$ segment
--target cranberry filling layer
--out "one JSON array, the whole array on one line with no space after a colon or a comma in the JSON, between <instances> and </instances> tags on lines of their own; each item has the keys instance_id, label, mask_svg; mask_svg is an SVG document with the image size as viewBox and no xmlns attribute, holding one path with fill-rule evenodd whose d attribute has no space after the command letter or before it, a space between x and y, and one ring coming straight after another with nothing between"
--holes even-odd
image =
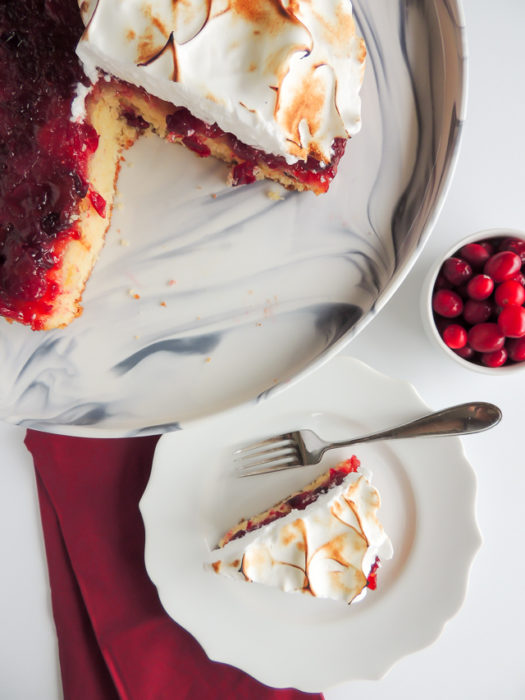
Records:
<instances>
[{"instance_id":1,"label":"cranberry filling layer","mask_svg":"<svg viewBox=\"0 0 525 700\"><path fill-rule=\"evenodd\" d=\"M87 161L98 145L98 136L91 126L70 121L71 103L77 83L86 80L75 54L75 47L83 29L76 2L72 0L25 0L0 4L0 182L0 315L40 327L39 317L49 313L51 303L60 291L51 271L60 259L64 245L69 239L80 237L71 220L80 200L88 194ZM98 193L90 192L90 199L100 214L106 205Z\"/></svg>"},{"instance_id":2,"label":"cranberry filling layer","mask_svg":"<svg viewBox=\"0 0 525 700\"><path fill-rule=\"evenodd\" d=\"M369 574L367 580L367 587L371 590L376 590L377 586L377 574L380 564L379 557L376 556L375 560L372 566Z\"/></svg>"},{"instance_id":3,"label":"cranberry filling layer","mask_svg":"<svg viewBox=\"0 0 525 700\"><path fill-rule=\"evenodd\" d=\"M309 185L315 184L320 191L326 191L331 181L336 175L337 167L346 147L346 139L335 138L332 146L333 154L330 164L326 165L311 156L305 161L300 161L289 165L284 157L270 154L242 142L229 132L225 132L216 124L209 125L194 116L185 108L180 108L166 117L167 132L175 137L181 139L185 146L204 158L212 154L206 143L206 139L220 139L228 145L236 162L233 168L233 186L255 182L257 167L264 164L273 170L283 173L302 183Z\"/></svg>"},{"instance_id":4,"label":"cranberry filling layer","mask_svg":"<svg viewBox=\"0 0 525 700\"><path fill-rule=\"evenodd\" d=\"M303 510L309 505L317 500L321 495L326 493L332 488L340 485L348 474L352 472L356 472L361 463L356 456L353 456L336 467L329 470L324 480L311 490L307 490L294 494L269 510L267 516L260 521L248 520L245 526L232 533L230 537L227 534L224 539L227 542L240 538L248 533L270 524L275 521L288 515L293 510Z\"/></svg>"}]
</instances>

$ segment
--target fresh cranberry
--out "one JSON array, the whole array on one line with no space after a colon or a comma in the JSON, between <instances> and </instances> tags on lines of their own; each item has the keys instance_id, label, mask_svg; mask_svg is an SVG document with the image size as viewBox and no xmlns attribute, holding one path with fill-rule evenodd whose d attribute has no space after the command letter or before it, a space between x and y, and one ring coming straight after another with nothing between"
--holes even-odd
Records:
<instances>
[{"instance_id":1,"label":"fresh cranberry","mask_svg":"<svg viewBox=\"0 0 525 700\"><path fill-rule=\"evenodd\" d=\"M525 288L525 275L521 270L517 275L512 278L512 279L516 281L520 284Z\"/></svg>"},{"instance_id":2,"label":"fresh cranberry","mask_svg":"<svg viewBox=\"0 0 525 700\"><path fill-rule=\"evenodd\" d=\"M459 349L463 347L467 344L467 332L464 327L458 324L449 324L444 330L442 336L445 343L450 349Z\"/></svg>"},{"instance_id":3,"label":"fresh cranberry","mask_svg":"<svg viewBox=\"0 0 525 700\"><path fill-rule=\"evenodd\" d=\"M514 238L506 238L500 246L500 250L505 251L511 251L515 253L520 256L521 262L523 264L525 264L525 241L520 239Z\"/></svg>"},{"instance_id":4,"label":"fresh cranberry","mask_svg":"<svg viewBox=\"0 0 525 700\"><path fill-rule=\"evenodd\" d=\"M468 282L455 287L454 286L454 291L457 292L464 302L470 298L468 291ZM450 289L450 285L449 283L449 287Z\"/></svg>"},{"instance_id":5,"label":"fresh cranberry","mask_svg":"<svg viewBox=\"0 0 525 700\"><path fill-rule=\"evenodd\" d=\"M500 307L504 307L508 305L522 305L525 300L525 289L518 281L511 279L503 282L496 288L494 297L496 304Z\"/></svg>"},{"instance_id":6,"label":"fresh cranberry","mask_svg":"<svg viewBox=\"0 0 525 700\"><path fill-rule=\"evenodd\" d=\"M453 318L459 316L463 309L463 302L460 296L454 291L446 289L441 289L434 294L432 303L434 311L438 314L447 318Z\"/></svg>"},{"instance_id":7,"label":"fresh cranberry","mask_svg":"<svg viewBox=\"0 0 525 700\"><path fill-rule=\"evenodd\" d=\"M434 314L434 321L439 334L442 336L444 331L450 323L450 319Z\"/></svg>"},{"instance_id":8,"label":"fresh cranberry","mask_svg":"<svg viewBox=\"0 0 525 700\"><path fill-rule=\"evenodd\" d=\"M484 241L479 241L478 244L484 248L487 252L489 256L489 257L493 255L495 249L494 245L491 241L487 240L482 240Z\"/></svg>"},{"instance_id":9,"label":"fresh cranberry","mask_svg":"<svg viewBox=\"0 0 525 700\"><path fill-rule=\"evenodd\" d=\"M520 362L525 360L525 337L520 338L512 338L507 340L506 345L509 357L512 361L516 362Z\"/></svg>"},{"instance_id":10,"label":"fresh cranberry","mask_svg":"<svg viewBox=\"0 0 525 700\"><path fill-rule=\"evenodd\" d=\"M457 355L467 360L471 360L474 356L474 352L472 348L467 345L464 346L464 347L456 349L454 351Z\"/></svg>"},{"instance_id":11,"label":"fresh cranberry","mask_svg":"<svg viewBox=\"0 0 525 700\"><path fill-rule=\"evenodd\" d=\"M479 301L475 300L469 300L464 304L463 316L466 322L470 324L476 324L485 322L490 318L494 310L494 306L491 300L483 300Z\"/></svg>"},{"instance_id":12,"label":"fresh cranberry","mask_svg":"<svg viewBox=\"0 0 525 700\"><path fill-rule=\"evenodd\" d=\"M508 355L506 350L503 346L503 348L496 350L492 352L482 353L481 358L481 363L486 366L494 368L499 367L505 364L507 360Z\"/></svg>"},{"instance_id":13,"label":"fresh cranberry","mask_svg":"<svg viewBox=\"0 0 525 700\"><path fill-rule=\"evenodd\" d=\"M457 286L469 280L472 275L472 268L469 263L462 259L457 257L451 257L444 261L442 268L442 274L452 285Z\"/></svg>"},{"instance_id":14,"label":"fresh cranberry","mask_svg":"<svg viewBox=\"0 0 525 700\"><path fill-rule=\"evenodd\" d=\"M494 282L502 282L515 276L520 271L521 265L521 259L517 254L510 251L502 251L492 256L487 262L484 267L484 272L493 278Z\"/></svg>"},{"instance_id":15,"label":"fresh cranberry","mask_svg":"<svg viewBox=\"0 0 525 700\"><path fill-rule=\"evenodd\" d=\"M503 347L505 340L504 334L496 323L480 323L473 326L468 333L468 344L475 351L483 353L496 351Z\"/></svg>"},{"instance_id":16,"label":"fresh cranberry","mask_svg":"<svg viewBox=\"0 0 525 700\"><path fill-rule=\"evenodd\" d=\"M467 293L470 298L476 300L483 300L489 297L492 293L494 289L494 282L492 278L485 274L478 274L471 278L467 284Z\"/></svg>"},{"instance_id":17,"label":"fresh cranberry","mask_svg":"<svg viewBox=\"0 0 525 700\"><path fill-rule=\"evenodd\" d=\"M440 272L437 276L434 286L434 290L444 289L448 289L450 286L449 282L446 279L442 273Z\"/></svg>"},{"instance_id":18,"label":"fresh cranberry","mask_svg":"<svg viewBox=\"0 0 525 700\"><path fill-rule=\"evenodd\" d=\"M513 338L522 338L525 334L525 307L514 305L507 305L501 312L498 317L497 324L503 334L508 337Z\"/></svg>"},{"instance_id":19,"label":"fresh cranberry","mask_svg":"<svg viewBox=\"0 0 525 700\"><path fill-rule=\"evenodd\" d=\"M477 243L469 243L462 247L459 252L459 255L467 261L474 269L481 269L490 257L490 254L486 247Z\"/></svg>"}]
</instances>

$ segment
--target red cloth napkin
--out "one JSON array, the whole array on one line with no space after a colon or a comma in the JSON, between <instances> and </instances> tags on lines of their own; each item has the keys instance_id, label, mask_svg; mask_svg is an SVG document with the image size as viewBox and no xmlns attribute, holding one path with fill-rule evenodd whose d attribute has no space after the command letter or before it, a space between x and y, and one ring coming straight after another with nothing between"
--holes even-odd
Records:
<instances>
[{"instance_id":1,"label":"red cloth napkin","mask_svg":"<svg viewBox=\"0 0 525 700\"><path fill-rule=\"evenodd\" d=\"M292 689L276 690L263 685L245 673L231 666L210 661L196 640L165 613L144 567L144 529L138 506L149 477L157 436L106 440L68 437L28 431L25 442L34 459L51 588L53 612L57 631L60 663L65 700L176 700L180 698L219 699L300 700L308 695Z\"/></svg>"}]
</instances>

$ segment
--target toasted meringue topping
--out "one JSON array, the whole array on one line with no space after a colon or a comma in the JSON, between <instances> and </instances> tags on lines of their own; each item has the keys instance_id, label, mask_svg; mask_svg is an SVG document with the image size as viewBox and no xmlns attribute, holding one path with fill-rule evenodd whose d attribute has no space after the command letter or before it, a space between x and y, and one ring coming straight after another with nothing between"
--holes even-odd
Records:
<instances>
[{"instance_id":1,"label":"toasted meringue topping","mask_svg":"<svg viewBox=\"0 0 525 700\"><path fill-rule=\"evenodd\" d=\"M194 115L208 123L215 123L249 145L285 157L289 163L311 156L329 163L334 137L351 137L359 130L361 105L359 94L366 56L363 40L356 35L350 0L163 0L78 0L86 29L76 50L91 77L97 68L145 89L151 94L190 110Z\"/></svg>"},{"instance_id":2,"label":"toasted meringue topping","mask_svg":"<svg viewBox=\"0 0 525 700\"><path fill-rule=\"evenodd\" d=\"M302 511L295 511L288 516L256 532L256 536L248 536L225 545L223 557L212 564L214 571L228 576L277 587L285 591L303 591L317 597L341 600L350 603L363 592L367 585L367 579L378 556L382 560L392 557L392 545L377 517L380 500L379 493L370 483L368 476L358 472L347 477L341 486L335 488Z\"/></svg>"}]
</instances>

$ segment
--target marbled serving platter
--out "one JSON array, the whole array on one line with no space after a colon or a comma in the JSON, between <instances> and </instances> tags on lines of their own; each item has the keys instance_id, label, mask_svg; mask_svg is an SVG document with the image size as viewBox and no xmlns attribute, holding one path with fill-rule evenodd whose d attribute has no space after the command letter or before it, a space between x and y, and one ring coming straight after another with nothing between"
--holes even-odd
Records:
<instances>
[{"instance_id":1,"label":"marbled serving platter","mask_svg":"<svg viewBox=\"0 0 525 700\"><path fill-rule=\"evenodd\" d=\"M290 193L267 183L233 189L226 187L224 165L148 136L141 139L126 155L118 185L118 197L107 242L84 295L84 313L66 329L36 333L15 324L0 325L0 419L47 431L96 436L134 435L175 430L192 419L264 397L302 377L347 344L383 306L404 279L429 235L444 199L455 161L464 113L466 73L465 32L461 7L453 0L355 0L354 13L368 49L368 62L363 89L363 129L350 143L328 195Z\"/></svg>"}]
</instances>

